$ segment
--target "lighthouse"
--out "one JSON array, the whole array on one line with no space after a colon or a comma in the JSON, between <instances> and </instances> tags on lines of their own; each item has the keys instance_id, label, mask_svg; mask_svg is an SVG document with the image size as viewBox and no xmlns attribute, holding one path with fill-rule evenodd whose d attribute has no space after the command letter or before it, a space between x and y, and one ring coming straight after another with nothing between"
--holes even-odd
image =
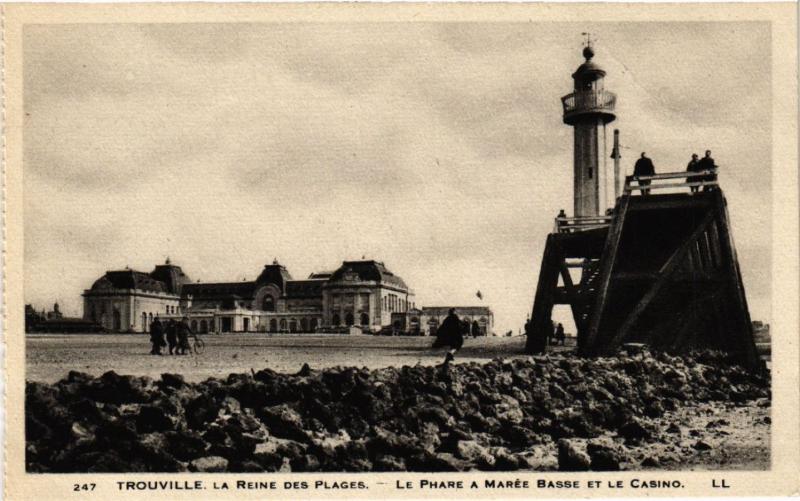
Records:
<instances>
[{"instance_id":1,"label":"lighthouse","mask_svg":"<svg viewBox=\"0 0 800 501\"><path fill-rule=\"evenodd\" d=\"M616 116L614 112L616 95L604 89L604 79L606 72L593 60L594 52L590 38L583 50L584 61L572 75L574 82L574 92L562 97L563 113L563 121L574 128L574 216L579 218L602 215L608 203L607 192L608 181L605 166L605 125L615 120Z\"/></svg>"}]
</instances>

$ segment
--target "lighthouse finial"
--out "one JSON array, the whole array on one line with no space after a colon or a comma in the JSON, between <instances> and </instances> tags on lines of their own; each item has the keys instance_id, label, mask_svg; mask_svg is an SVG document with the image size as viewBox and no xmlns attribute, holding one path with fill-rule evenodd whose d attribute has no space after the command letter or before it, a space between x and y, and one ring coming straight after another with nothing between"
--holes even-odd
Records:
<instances>
[{"instance_id":1,"label":"lighthouse finial","mask_svg":"<svg viewBox=\"0 0 800 501\"><path fill-rule=\"evenodd\" d=\"M591 59L594 55L594 51L592 45L592 38L590 32L583 32L582 35L586 37L584 44L583 55L587 61Z\"/></svg>"}]
</instances>

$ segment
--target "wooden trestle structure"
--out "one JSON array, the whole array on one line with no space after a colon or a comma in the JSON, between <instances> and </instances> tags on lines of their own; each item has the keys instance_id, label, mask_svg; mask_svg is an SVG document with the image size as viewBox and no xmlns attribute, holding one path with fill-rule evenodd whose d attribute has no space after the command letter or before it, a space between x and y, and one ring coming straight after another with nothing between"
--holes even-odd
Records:
<instances>
[{"instance_id":1,"label":"wooden trestle structure","mask_svg":"<svg viewBox=\"0 0 800 501\"><path fill-rule=\"evenodd\" d=\"M551 316L554 305L570 305L577 330L579 354L583 356L611 355L623 343L643 343L655 350L680 353L695 348L719 349L731 353L741 364L753 368L760 366L741 275L731 234L725 198L717 185L715 173L689 173L683 172L627 179L625 190L610 216L593 218L556 218L556 230L548 235L539 276L526 347L529 353L543 353L552 330ZM642 187L632 184L640 180L651 180L652 194L641 195ZM698 187L701 191L689 193L686 187ZM569 270L580 269L579 280Z\"/></svg>"}]
</instances>

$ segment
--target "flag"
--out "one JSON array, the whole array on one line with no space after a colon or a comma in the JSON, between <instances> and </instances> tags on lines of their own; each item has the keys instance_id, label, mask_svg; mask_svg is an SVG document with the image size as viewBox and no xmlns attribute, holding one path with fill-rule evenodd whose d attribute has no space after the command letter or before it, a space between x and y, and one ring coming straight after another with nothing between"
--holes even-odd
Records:
<instances>
[{"instance_id":1,"label":"flag","mask_svg":"<svg viewBox=\"0 0 800 501\"><path fill-rule=\"evenodd\" d=\"M479 289L476 293L476 295L481 301L483 298L483 296L480 290Z\"/></svg>"}]
</instances>

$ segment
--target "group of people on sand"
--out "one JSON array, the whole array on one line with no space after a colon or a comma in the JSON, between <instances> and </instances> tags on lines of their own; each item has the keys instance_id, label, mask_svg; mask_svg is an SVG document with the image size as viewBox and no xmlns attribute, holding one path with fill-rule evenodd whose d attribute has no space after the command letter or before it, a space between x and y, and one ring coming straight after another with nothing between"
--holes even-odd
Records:
<instances>
[{"instance_id":1,"label":"group of people on sand","mask_svg":"<svg viewBox=\"0 0 800 501\"><path fill-rule=\"evenodd\" d=\"M188 323L188 317L183 317L180 322L170 319L163 323L156 317L150 325L150 341L152 345L150 355L162 355L161 348L168 347L168 355L186 355L190 353L189 337L195 335Z\"/></svg>"},{"instance_id":2,"label":"group of people on sand","mask_svg":"<svg viewBox=\"0 0 800 501\"><path fill-rule=\"evenodd\" d=\"M686 179L686 183L692 183L716 181L717 177L716 171L717 167L711 155L711 151L706 149L704 158L699 159L697 154L693 154L687 167L686 171L692 173L697 173L706 171L711 172L703 176L691 177ZM633 176L637 178L641 176L645 177L655 175L655 170L654 165L651 159L647 157L645 152L642 152L640 157L635 163ZM651 185L651 179L638 179L639 186L643 187ZM691 193L697 193L699 190L699 185L690 186ZM642 195L649 195L651 189L642 187L641 191ZM705 185L703 191L708 191L712 189L714 185Z\"/></svg>"}]
</instances>

